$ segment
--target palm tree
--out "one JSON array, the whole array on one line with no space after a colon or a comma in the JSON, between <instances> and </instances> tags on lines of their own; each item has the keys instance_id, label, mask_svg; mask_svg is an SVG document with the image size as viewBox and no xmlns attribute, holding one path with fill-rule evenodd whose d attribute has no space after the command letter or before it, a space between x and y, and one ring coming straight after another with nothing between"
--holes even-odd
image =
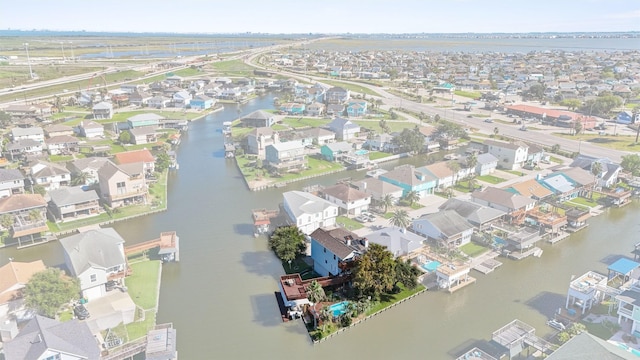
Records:
<instances>
[{"instance_id":1,"label":"palm tree","mask_svg":"<svg viewBox=\"0 0 640 360\"><path fill-rule=\"evenodd\" d=\"M466 164L467 168L472 169L474 169L476 166L478 162L477 157L475 153L471 153L466 159ZM474 174L476 173L474 172L473 172ZM471 175L471 172L470 173Z\"/></svg>"},{"instance_id":2,"label":"palm tree","mask_svg":"<svg viewBox=\"0 0 640 360\"><path fill-rule=\"evenodd\" d=\"M8 232L11 227L14 223L14 216L9 214L4 214L0 216L0 226Z\"/></svg>"},{"instance_id":3,"label":"palm tree","mask_svg":"<svg viewBox=\"0 0 640 360\"><path fill-rule=\"evenodd\" d=\"M314 279L306 289L308 300L315 304L320 302L324 300L326 297L324 290L320 284L315 280Z\"/></svg>"},{"instance_id":4,"label":"palm tree","mask_svg":"<svg viewBox=\"0 0 640 360\"><path fill-rule=\"evenodd\" d=\"M471 177L468 181L468 186L470 191L473 191L475 188L477 184L477 179L476 181L475 177Z\"/></svg>"},{"instance_id":5,"label":"palm tree","mask_svg":"<svg viewBox=\"0 0 640 360\"><path fill-rule=\"evenodd\" d=\"M454 185L457 184L458 180L458 174L461 167L459 163L456 161L448 161L446 165L452 172L453 175Z\"/></svg>"},{"instance_id":6,"label":"palm tree","mask_svg":"<svg viewBox=\"0 0 640 360\"><path fill-rule=\"evenodd\" d=\"M413 206L418 200L419 202L420 197L416 191L410 191L405 195L404 200L409 203L409 206Z\"/></svg>"},{"instance_id":7,"label":"palm tree","mask_svg":"<svg viewBox=\"0 0 640 360\"><path fill-rule=\"evenodd\" d=\"M384 213L386 213L387 212L389 208L393 207L396 201L396 200L393 195L389 194L387 194L380 200L380 204L384 209Z\"/></svg>"},{"instance_id":8,"label":"palm tree","mask_svg":"<svg viewBox=\"0 0 640 360\"><path fill-rule=\"evenodd\" d=\"M494 127L493 132L494 136L497 136L499 132L499 128L498 127Z\"/></svg>"},{"instance_id":9,"label":"palm tree","mask_svg":"<svg viewBox=\"0 0 640 360\"><path fill-rule=\"evenodd\" d=\"M78 173L74 173L72 177L71 184L71 185L76 186L80 185L84 185L93 177L88 173L84 172L80 172Z\"/></svg>"},{"instance_id":10,"label":"palm tree","mask_svg":"<svg viewBox=\"0 0 640 360\"><path fill-rule=\"evenodd\" d=\"M591 194L591 198L593 198L593 191L597 186L597 177L599 177L603 169L602 163L596 161L592 163L591 168L591 172L594 176L594 181L593 188Z\"/></svg>"},{"instance_id":11,"label":"palm tree","mask_svg":"<svg viewBox=\"0 0 640 360\"><path fill-rule=\"evenodd\" d=\"M396 209L393 213L391 218L389 219L389 223L394 226L404 229L406 229L410 224L410 218L406 210L400 209Z\"/></svg>"},{"instance_id":12,"label":"palm tree","mask_svg":"<svg viewBox=\"0 0 640 360\"><path fill-rule=\"evenodd\" d=\"M319 317L323 324L322 332L323 330L324 332L327 322L329 322L331 320L332 314L328 306L326 306L322 308L319 313Z\"/></svg>"}]
</instances>

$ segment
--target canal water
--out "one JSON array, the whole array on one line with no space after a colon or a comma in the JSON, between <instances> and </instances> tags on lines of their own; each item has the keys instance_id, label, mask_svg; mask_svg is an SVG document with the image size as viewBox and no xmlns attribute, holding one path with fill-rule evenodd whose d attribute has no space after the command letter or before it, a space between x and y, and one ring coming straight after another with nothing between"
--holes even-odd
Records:
<instances>
[{"instance_id":1,"label":"canal water","mask_svg":"<svg viewBox=\"0 0 640 360\"><path fill-rule=\"evenodd\" d=\"M225 160L223 150L222 123L238 117L237 105L226 105L224 110L192 123L178 151L179 171L171 175L169 182L168 211L114 225L129 244L156 238L161 231L176 230L181 239L181 262L163 266L158 322L172 322L178 331L178 348L181 359L242 359L257 358L271 359L293 356L314 359L326 359L338 356L346 358L405 358L418 356L428 359L450 359L475 340L488 339L493 331L516 318L535 326L539 335L547 335L553 330L544 324L556 308L563 306L568 284L573 277L592 269L606 273L606 264L613 256L628 255L640 236L640 205L636 202L623 209L612 209L590 220L590 227L555 245L543 245L544 252L541 258L529 258L519 262L504 260L505 264L490 275L471 273L478 279L477 283L455 293L428 292L320 344L313 347L301 322L282 323L275 299L276 281L283 271L280 263L268 249L265 238L253 238L250 212L251 208L275 208L282 200L281 193L315 183L329 185L339 178L364 176L363 172L344 172L260 192L249 192L233 161ZM0 250L0 266L13 257L17 262L42 258L49 267L63 263L61 246L56 242L21 250L11 249ZM273 95L266 95L239 107L242 114L272 106Z\"/></svg>"}]
</instances>

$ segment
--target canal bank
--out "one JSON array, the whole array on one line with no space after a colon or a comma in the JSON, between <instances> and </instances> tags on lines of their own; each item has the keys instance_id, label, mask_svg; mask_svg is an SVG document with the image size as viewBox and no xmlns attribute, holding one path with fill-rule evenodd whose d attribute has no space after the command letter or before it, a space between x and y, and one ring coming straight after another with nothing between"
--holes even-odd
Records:
<instances>
[{"instance_id":1,"label":"canal bank","mask_svg":"<svg viewBox=\"0 0 640 360\"><path fill-rule=\"evenodd\" d=\"M211 357L276 359L293 352L310 359L327 359L337 355L356 358L392 358L420 356L431 359L450 359L471 340L487 339L493 331L516 318L536 327L540 336L553 332L545 323L556 308L563 305L571 276L594 270L606 273L606 260L609 255L629 255L639 233L640 205L636 202L622 209L610 209L591 220L588 228L553 246L544 244L542 258L527 258L519 262L506 260L503 266L488 275L476 274L477 284L452 294L441 292L427 292L323 343L313 346L301 321L282 323L273 292L283 271L281 264L268 248L265 237L254 238L250 208L270 208L282 201L282 192L318 183L327 186L344 177L362 178L365 172L348 171L257 192L247 190L235 164L224 159L222 122L237 118L237 106L232 105L191 124L177 152L181 171L169 173L168 211L113 224L129 245L154 238L162 231L175 230L181 237L181 262L163 265L157 323L172 322L179 334L178 347L181 359L198 359ZM0 249L0 266L13 257L17 261L28 261L41 258L51 267L63 263L62 251L57 241L23 250ZM264 95L242 106L243 113L271 107L272 95ZM408 158L383 164L385 168L416 160Z\"/></svg>"}]
</instances>

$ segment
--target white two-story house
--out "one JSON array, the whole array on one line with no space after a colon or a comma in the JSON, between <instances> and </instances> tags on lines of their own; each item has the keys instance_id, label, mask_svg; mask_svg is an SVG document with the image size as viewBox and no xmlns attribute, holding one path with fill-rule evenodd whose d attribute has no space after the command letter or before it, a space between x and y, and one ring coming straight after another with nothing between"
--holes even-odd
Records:
<instances>
[{"instance_id":1,"label":"white two-story house","mask_svg":"<svg viewBox=\"0 0 640 360\"><path fill-rule=\"evenodd\" d=\"M25 177L19 170L15 169L0 169L0 198L10 196L14 194L24 193L24 181Z\"/></svg>"},{"instance_id":2,"label":"white two-story house","mask_svg":"<svg viewBox=\"0 0 640 360\"><path fill-rule=\"evenodd\" d=\"M451 210L438 211L440 212L425 215L413 221L412 226L413 231L430 239L438 242L447 247L458 247L470 242L474 227L455 211Z\"/></svg>"},{"instance_id":3,"label":"white two-story house","mask_svg":"<svg viewBox=\"0 0 640 360\"><path fill-rule=\"evenodd\" d=\"M510 143L493 140L485 140L484 144L487 146L487 151L498 159L497 167L510 170L516 170L522 168L528 157L528 146L522 142L516 142Z\"/></svg>"},{"instance_id":4,"label":"white two-story house","mask_svg":"<svg viewBox=\"0 0 640 360\"><path fill-rule=\"evenodd\" d=\"M284 201L283 204L284 209L287 214L290 221L294 224L304 233L308 235L320 227L330 227L335 226L338 213L338 206L326 200L307 192L297 191L290 191L283 194Z\"/></svg>"},{"instance_id":5,"label":"white two-story house","mask_svg":"<svg viewBox=\"0 0 640 360\"><path fill-rule=\"evenodd\" d=\"M339 206L340 212L349 216L358 216L364 211L368 210L371 203L371 195L351 187L345 184L338 184L323 189L322 194L325 199Z\"/></svg>"}]
</instances>

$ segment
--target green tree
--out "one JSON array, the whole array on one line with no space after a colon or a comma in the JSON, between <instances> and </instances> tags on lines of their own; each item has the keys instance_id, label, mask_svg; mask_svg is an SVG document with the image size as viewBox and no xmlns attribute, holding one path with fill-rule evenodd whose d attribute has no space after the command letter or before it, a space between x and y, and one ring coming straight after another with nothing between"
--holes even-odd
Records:
<instances>
[{"instance_id":1,"label":"green tree","mask_svg":"<svg viewBox=\"0 0 640 360\"><path fill-rule=\"evenodd\" d=\"M408 206L412 206L417 202L418 202L420 198L419 194L415 191L410 191L404 196L404 200L410 205Z\"/></svg>"},{"instance_id":2,"label":"green tree","mask_svg":"<svg viewBox=\"0 0 640 360\"><path fill-rule=\"evenodd\" d=\"M439 114L436 114L434 117L434 122L438 123L440 121L441 117Z\"/></svg>"},{"instance_id":3,"label":"green tree","mask_svg":"<svg viewBox=\"0 0 640 360\"><path fill-rule=\"evenodd\" d=\"M378 244L373 243L369 247L366 253L357 260L354 272L353 286L362 297L370 297L377 300L381 294L390 292L393 287L395 279L395 262L391 253L384 247Z\"/></svg>"},{"instance_id":4,"label":"green tree","mask_svg":"<svg viewBox=\"0 0 640 360\"><path fill-rule=\"evenodd\" d=\"M35 184L33 185L32 186L32 192L35 194L39 194L43 196L45 196L47 192L45 188L41 185L39 184Z\"/></svg>"},{"instance_id":5,"label":"green tree","mask_svg":"<svg viewBox=\"0 0 640 360\"><path fill-rule=\"evenodd\" d=\"M86 172L72 173L71 185L75 186L84 185L86 184L88 180L92 178L90 174Z\"/></svg>"},{"instance_id":6,"label":"green tree","mask_svg":"<svg viewBox=\"0 0 640 360\"><path fill-rule=\"evenodd\" d=\"M569 110L575 110L582 106L582 101L578 99L565 99L560 102L561 107L562 106L566 106Z\"/></svg>"},{"instance_id":7,"label":"green tree","mask_svg":"<svg viewBox=\"0 0 640 360\"><path fill-rule=\"evenodd\" d=\"M34 274L24 288L24 296L27 307L35 309L40 314L54 319L61 306L79 297L80 288L78 280L67 277L61 270L54 268L50 268Z\"/></svg>"},{"instance_id":8,"label":"green tree","mask_svg":"<svg viewBox=\"0 0 640 360\"><path fill-rule=\"evenodd\" d=\"M597 187L597 178L599 177L603 170L602 163L596 161L592 163L591 168L591 173L594 175L593 191ZM592 190L591 194L591 198L593 198L593 192Z\"/></svg>"},{"instance_id":9,"label":"green tree","mask_svg":"<svg viewBox=\"0 0 640 360\"><path fill-rule=\"evenodd\" d=\"M278 227L271 235L269 239L269 246L275 253L278 258L289 263L295 259L298 255L303 254L306 249L305 236L299 228L294 225Z\"/></svg>"},{"instance_id":10,"label":"green tree","mask_svg":"<svg viewBox=\"0 0 640 360\"><path fill-rule=\"evenodd\" d=\"M171 159L169 155L165 152L161 152L156 156L155 165L155 170L160 173L164 172L168 168L171 163Z\"/></svg>"},{"instance_id":11,"label":"green tree","mask_svg":"<svg viewBox=\"0 0 640 360\"><path fill-rule=\"evenodd\" d=\"M531 84L530 88L523 93L524 97L527 98L537 100L542 100L544 97L545 86L542 84L537 83L532 85Z\"/></svg>"},{"instance_id":12,"label":"green tree","mask_svg":"<svg viewBox=\"0 0 640 360\"><path fill-rule=\"evenodd\" d=\"M436 137L445 138L443 139L463 138L468 136L464 130L461 126L455 123L448 121L441 121L436 129L435 133Z\"/></svg>"},{"instance_id":13,"label":"green tree","mask_svg":"<svg viewBox=\"0 0 640 360\"><path fill-rule=\"evenodd\" d=\"M321 309L319 313L319 317L322 322L322 331L325 331L326 326L328 322L331 322L332 316L333 315L331 311L328 306L326 306Z\"/></svg>"},{"instance_id":14,"label":"green tree","mask_svg":"<svg viewBox=\"0 0 640 360\"><path fill-rule=\"evenodd\" d=\"M493 135L496 136L499 134L499 129L498 127L494 127L493 131Z\"/></svg>"},{"instance_id":15,"label":"green tree","mask_svg":"<svg viewBox=\"0 0 640 360\"><path fill-rule=\"evenodd\" d=\"M403 261L399 258L396 258L395 271L395 282L394 287L401 283L407 288L411 289L415 288L418 284L417 278L422 272L412 265L410 260Z\"/></svg>"},{"instance_id":16,"label":"green tree","mask_svg":"<svg viewBox=\"0 0 640 360\"><path fill-rule=\"evenodd\" d=\"M324 290L320 284L315 280L313 280L306 289L307 295L308 300L315 304L325 300L326 296Z\"/></svg>"},{"instance_id":17,"label":"green tree","mask_svg":"<svg viewBox=\"0 0 640 360\"><path fill-rule=\"evenodd\" d=\"M119 136L118 139L121 144L129 144L131 141L131 136L129 132L127 131L122 131Z\"/></svg>"},{"instance_id":18,"label":"green tree","mask_svg":"<svg viewBox=\"0 0 640 360\"><path fill-rule=\"evenodd\" d=\"M582 125L581 121L574 121L573 129L574 131L574 135L578 135L582 130L583 129L583 125Z\"/></svg>"},{"instance_id":19,"label":"green tree","mask_svg":"<svg viewBox=\"0 0 640 360\"><path fill-rule=\"evenodd\" d=\"M387 212L389 208L391 208L395 205L396 201L396 200L393 195L389 194L387 194L380 200L380 204L384 209L385 214Z\"/></svg>"},{"instance_id":20,"label":"green tree","mask_svg":"<svg viewBox=\"0 0 640 360\"><path fill-rule=\"evenodd\" d=\"M554 144L551 148L551 152L556 154L559 153L561 146L558 144Z\"/></svg>"},{"instance_id":21,"label":"green tree","mask_svg":"<svg viewBox=\"0 0 640 360\"><path fill-rule=\"evenodd\" d=\"M457 184L458 180L458 174L461 168L461 165L456 161L450 161L446 163L447 168L448 168L452 171L453 181L454 179L454 184Z\"/></svg>"},{"instance_id":22,"label":"green tree","mask_svg":"<svg viewBox=\"0 0 640 360\"><path fill-rule=\"evenodd\" d=\"M467 157L465 161L466 165L467 168L471 169L475 169L476 166L478 162L477 157L478 156L474 153L473 153L468 156Z\"/></svg>"},{"instance_id":23,"label":"green tree","mask_svg":"<svg viewBox=\"0 0 640 360\"><path fill-rule=\"evenodd\" d=\"M402 209L396 209L389 220L389 224L400 228L405 229L411 224L411 221L409 216L406 210Z\"/></svg>"},{"instance_id":24,"label":"green tree","mask_svg":"<svg viewBox=\"0 0 640 360\"><path fill-rule=\"evenodd\" d=\"M381 129L383 133L389 133L390 131L390 129L385 119L383 119L379 121L379 126Z\"/></svg>"},{"instance_id":25,"label":"green tree","mask_svg":"<svg viewBox=\"0 0 640 360\"><path fill-rule=\"evenodd\" d=\"M410 152L419 153L423 149L424 145L424 137L419 131L419 129L410 129L404 128L401 133L393 137L392 142L394 145L398 146L401 152Z\"/></svg>"},{"instance_id":26,"label":"green tree","mask_svg":"<svg viewBox=\"0 0 640 360\"><path fill-rule=\"evenodd\" d=\"M478 184L478 182L476 178L474 177L470 177L468 181L468 189L471 191L473 191L476 187Z\"/></svg>"},{"instance_id":27,"label":"green tree","mask_svg":"<svg viewBox=\"0 0 640 360\"><path fill-rule=\"evenodd\" d=\"M629 154L631 155L626 155L622 156L622 158L621 165L623 169L630 172L635 176L640 176L640 155L636 154Z\"/></svg>"}]
</instances>

